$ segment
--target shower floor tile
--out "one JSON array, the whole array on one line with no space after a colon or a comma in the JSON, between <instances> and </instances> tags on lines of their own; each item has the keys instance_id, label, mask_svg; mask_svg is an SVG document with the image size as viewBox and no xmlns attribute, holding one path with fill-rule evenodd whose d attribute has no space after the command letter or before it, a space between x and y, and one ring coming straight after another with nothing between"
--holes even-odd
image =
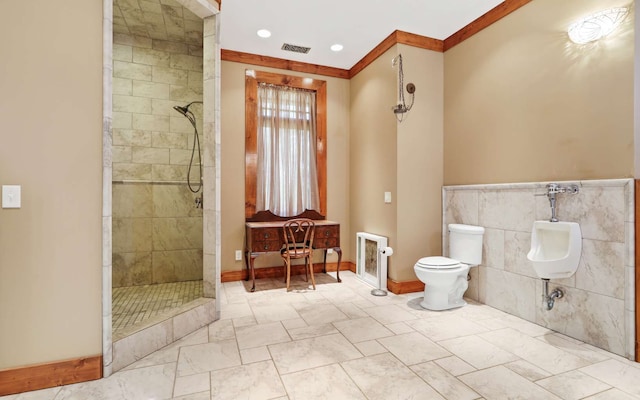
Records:
<instances>
[{"instance_id":1,"label":"shower floor tile","mask_svg":"<svg viewBox=\"0 0 640 400\"><path fill-rule=\"evenodd\" d=\"M148 319L161 314L197 299L203 296L203 287L202 280L194 281L179 282L127 287L112 288L112 327L114 334L121 330L140 323Z\"/></svg>"}]
</instances>

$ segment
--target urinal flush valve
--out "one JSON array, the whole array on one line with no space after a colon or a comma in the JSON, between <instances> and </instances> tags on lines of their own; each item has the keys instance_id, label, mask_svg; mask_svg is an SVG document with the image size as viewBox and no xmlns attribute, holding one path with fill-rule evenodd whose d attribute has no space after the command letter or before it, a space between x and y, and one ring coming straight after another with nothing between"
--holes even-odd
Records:
<instances>
[{"instance_id":1,"label":"urinal flush valve","mask_svg":"<svg viewBox=\"0 0 640 400\"><path fill-rule=\"evenodd\" d=\"M556 183L550 183L546 185L547 193L540 194L536 194L536 196L547 196L549 200L552 216L551 214L550 222L558 222L558 219L556 215L556 195L560 193L577 194L579 191L579 186L574 184L563 186Z\"/></svg>"}]
</instances>

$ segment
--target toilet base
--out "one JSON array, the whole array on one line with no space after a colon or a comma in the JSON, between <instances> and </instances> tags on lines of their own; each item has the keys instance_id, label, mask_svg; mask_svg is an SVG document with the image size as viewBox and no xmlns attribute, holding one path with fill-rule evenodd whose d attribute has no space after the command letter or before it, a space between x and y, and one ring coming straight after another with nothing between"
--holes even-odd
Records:
<instances>
[{"instance_id":1,"label":"toilet base","mask_svg":"<svg viewBox=\"0 0 640 400\"><path fill-rule=\"evenodd\" d=\"M468 266L454 275L454 282L445 285L442 281L437 285L426 283L424 291L424 296L423 300L420 304L422 308L435 311L439 311L462 307L467 304L464 300L463 296L468 287L467 276Z\"/></svg>"},{"instance_id":2,"label":"toilet base","mask_svg":"<svg viewBox=\"0 0 640 400\"><path fill-rule=\"evenodd\" d=\"M435 303L430 303L424 300L420 302L420 306L425 309L433 311L440 311L457 308L465 306L468 303L462 299L449 303L448 301L446 304L442 305Z\"/></svg>"}]
</instances>

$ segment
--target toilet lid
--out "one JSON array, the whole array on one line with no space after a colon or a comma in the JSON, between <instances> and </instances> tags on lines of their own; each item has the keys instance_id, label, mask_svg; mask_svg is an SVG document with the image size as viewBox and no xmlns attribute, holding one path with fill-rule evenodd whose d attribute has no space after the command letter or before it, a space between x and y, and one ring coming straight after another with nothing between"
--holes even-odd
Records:
<instances>
[{"instance_id":1,"label":"toilet lid","mask_svg":"<svg viewBox=\"0 0 640 400\"><path fill-rule=\"evenodd\" d=\"M431 269L450 269L457 268L461 263L457 260L451 259L446 257L438 256L434 256L430 257L426 257L422 258L417 262L420 267Z\"/></svg>"}]
</instances>

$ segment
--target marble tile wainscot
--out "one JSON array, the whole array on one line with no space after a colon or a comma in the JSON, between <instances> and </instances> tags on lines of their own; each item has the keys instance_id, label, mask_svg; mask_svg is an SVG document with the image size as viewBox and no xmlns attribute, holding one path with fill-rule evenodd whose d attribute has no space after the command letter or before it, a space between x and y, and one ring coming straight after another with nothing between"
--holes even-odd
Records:
<instances>
[{"instance_id":1,"label":"marble tile wainscot","mask_svg":"<svg viewBox=\"0 0 640 400\"><path fill-rule=\"evenodd\" d=\"M443 252L447 253L447 223L458 223L485 226L482 265L472 269L470 285L466 294L469 298L630 359L635 358L635 292L634 181L630 179L613 179L557 182L561 184L579 184L580 192L576 195L558 195L557 212L560 220L577 222L581 225L583 250L578 270L573 277L551 281L551 287L562 287L566 296L557 302L553 310L547 311L542 302L542 284L526 257L530 247L532 225L535 220L545 220L550 218L550 206L546 196L533 196L545 193L547 182L449 186L443 187Z\"/></svg>"}]
</instances>

